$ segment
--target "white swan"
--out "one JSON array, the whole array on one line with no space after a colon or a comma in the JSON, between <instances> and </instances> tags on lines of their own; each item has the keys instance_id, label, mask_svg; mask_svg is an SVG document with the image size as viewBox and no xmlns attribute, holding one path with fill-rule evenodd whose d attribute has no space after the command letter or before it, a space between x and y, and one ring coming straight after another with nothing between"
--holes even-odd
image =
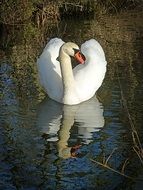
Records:
<instances>
[{"instance_id":1,"label":"white swan","mask_svg":"<svg viewBox=\"0 0 143 190\"><path fill-rule=\"evenodd\" d=\"M81 49L82 54L86 57L84 61L80 56L80 62L84 64L77 65L73 70L71 64L71 57L77 55L75 51L80 48L74 43L70 42L64 43L61 39L57 38L52 38L47 44L40 57L37 62L41 84L44 88L51 99L55 100L61 103L71 105L78 104L91 98L95 93L101 85L105 76L106 70L106 66L107 62L106 61L104 52L102 48L98 42L94 39L89 40L82 44ZM60 62L56 59L59 57Z\"/></svg>"}]
</instances>

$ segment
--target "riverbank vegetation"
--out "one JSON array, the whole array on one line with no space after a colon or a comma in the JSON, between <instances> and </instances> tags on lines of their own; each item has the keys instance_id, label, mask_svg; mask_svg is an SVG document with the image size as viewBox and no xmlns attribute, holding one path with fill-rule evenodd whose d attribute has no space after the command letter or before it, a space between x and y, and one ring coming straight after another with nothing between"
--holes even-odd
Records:
<instances>
[{"instance_id":1,"label":"riverbank vegetation","mask_svg":"<svg viewBox=\"0 0 143 190\"><path fill-rule=\"evenodd\" d=\"M59 20L59 19L71 16L71 17L80 16L91 16L103 14L107 13L108 14L118 13L125 10L129 9L133 9L137 7L142 7L142 3L138 0L102 0L104 1L98 0L65 0L60 0L56 1L52 0L45 1L47 0L27 0L21 1L15 0L17 1L9 0L3 0L0 4L0 23L3 24L14 25L21 24L21 25L30 21L32 21L38 24L42 24L42 25L47 21L51 21L49 20L55 21Z\"/></svg>"},{"instance_id":2,"label":"riverbank vegetation","mask_svg":"<svg viewBox=\"0 0 143 190\"><path fill-rule=\"evenodd\" d=\"M17 0L16 1L10 0L4 0L0 2L0 42L1 40L0 48L5 49L12 46L14 44L19 42L19 36L23 38L24 42L28 41L30 43L34 41L39 41L43 45L45 40L45 36L47 36L47 29L49 31L53 30L62 19L72 18L76 19L80 18L88 19L92 19L96 18L96 21L100 17L104 15L116 14L116 15L122 12L135 9L140 10L143 8L143 4L138 0L90 0L60 0L56 1L52 0L25 0L21 1Z\"/></svg>"}]
</instances>

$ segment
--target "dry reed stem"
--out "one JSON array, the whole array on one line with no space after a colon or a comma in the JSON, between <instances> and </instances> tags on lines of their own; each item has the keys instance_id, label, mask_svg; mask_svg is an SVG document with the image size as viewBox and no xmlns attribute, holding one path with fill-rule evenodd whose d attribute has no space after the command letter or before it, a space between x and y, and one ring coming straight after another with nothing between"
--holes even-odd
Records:
<instances>
[{"instance_id":1,"label":"dry reed stem","mask_svg":"<svg viewBox=\"0 0 143 190\"><path fill-rule=\"evenodd\" d=\"M118 81L120 89L121 95L121 97L122 103L127 113L128 119L132 130L132 134L133 144L134 144L133 149L138 156L142 164L143 164L143 150L140 139L134 124L130 113L128 108L126 98L125 100L124 94L122 88L122 87L119 76L118 71L118 66L116 67L117 73L116 71L117 75Z\"/></svg>"},{"instance_id":2,"label":"dry reed stem","mask_svg":"<svg viewBox=\"0 0 143 190\"><path fill-rule=\"evenodd\" d=\"M124 163L122 167L121 173L124 174L125 173L125 169L127 165L128 163L129 165L129 158L127 158Z\"/></svg>"},{"instance_id":3,"label":"dry reed stem","mask_svg":"<svg viewBox=\"0 0 143 190\"><path fill-rule=\"evenodd\" d=\"M139 158L142 164L143 164L143 160L141 156L140 157L140 153L138 149L137 151L135 147L133 147L133 149Z\"/></svg>"},{"instance_id":4,"label":"dry reed stem","mask_svg":"<svg viewBox=\"0 0 143 190\"><path fill-rule=\"evenodd\" d=\"M105 155L103 158L103 163L102 163L90 158L91 161L99 165L100 166L101 166L112 171L113 172L114 172L122 176L132 180L142 180L143 182L143 179L138 178L134 178L125 174L125 172L124 174L125 168L129 162L129 159L126 159L122 167L121 172L111 167L107 164L109 160L113 154L116 149L113 149L111 153L105 161Z\"/></svg>"},{"instance_id":5,"label":"dry reed stem","mask_svg":"<svg viewBox=\"0 0 143 190\"><path fill-rule=\"evenodd\" d=\"M91 161L99 165L112 171L113 172L114 172L120 175L129 179L136 180L138 180L125 174L119 171L118 171L111 167L107 165L92 159L90 159ZM139 180L143 180L143 179L139 179Z\"/></svg>"},{"instance_id":6,"label":"dry reed stem","mask_svg":"<svg viewBox=\"0 0 143 190\"><path fill-rule=\"evenodd\" d=\"M116 149L117 148L113 149L111 153L108 157L103 163L104 165L108 165L107 164L109 160L115 151Z\"/></svg>"}]
</instances>

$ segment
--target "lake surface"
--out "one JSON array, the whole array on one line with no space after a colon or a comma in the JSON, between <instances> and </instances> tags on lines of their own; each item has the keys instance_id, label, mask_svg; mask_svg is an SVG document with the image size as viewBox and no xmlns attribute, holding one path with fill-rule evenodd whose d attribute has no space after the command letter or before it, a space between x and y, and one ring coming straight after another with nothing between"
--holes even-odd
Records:
<instances>
[{"instance_id":1,"label":"lake surface","mask_svg":"<svg viewBox=\"0 0 143 190\"><path fill-rule=\"evenodd\" d=\"M91 20L64 20L49 30L47 28L47 36L50 37L56 36L61 37L66 41L74 41L80 44L91 38L97 39L103 47L107 58L108 66L106 76L102 85L95 96L91 100L75 106L70 106L62 105L53 101L46 97L39 85L37 78L38 76L36 69L36 60L42 49L31 43L20 41L14 41L8 36L2 38L5 48L0 55L1 94L0 139L0 190L74 190L85 190L89 189L106 190L117 190L126 189L141 190L143 186L143 154L142 149L143 129L143 67L143 36L142 13L129 12L116 16L105 17ZM113 171L100 165L105 162L115 171ZM9 49L7 43L12 43ZM116 171L120 171L123 175L117 173ZM76 148L75 152L72 147ZM91 161L96 160L98 163Z\"/></svg>"}]
</instances>

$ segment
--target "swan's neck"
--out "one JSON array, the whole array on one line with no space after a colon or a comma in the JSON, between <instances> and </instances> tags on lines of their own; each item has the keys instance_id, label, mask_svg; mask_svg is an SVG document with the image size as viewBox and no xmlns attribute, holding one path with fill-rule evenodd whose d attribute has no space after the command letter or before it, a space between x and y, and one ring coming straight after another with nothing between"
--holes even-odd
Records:
<instances>
[{"instance_id":1,"label":"swan's neck","mask_svg":"<svg viewBox=\"0 0 143 190\"><path fill-rule=\"evenodd\" d=\"M74 83L75 83L72 69L71 60L70 56L67 54L61 49L60 54L60 59L61 69L63 84L64 91L64 95L66 95L71 92L71 91L74 87Z\"/></svg>"}]
</instances>

